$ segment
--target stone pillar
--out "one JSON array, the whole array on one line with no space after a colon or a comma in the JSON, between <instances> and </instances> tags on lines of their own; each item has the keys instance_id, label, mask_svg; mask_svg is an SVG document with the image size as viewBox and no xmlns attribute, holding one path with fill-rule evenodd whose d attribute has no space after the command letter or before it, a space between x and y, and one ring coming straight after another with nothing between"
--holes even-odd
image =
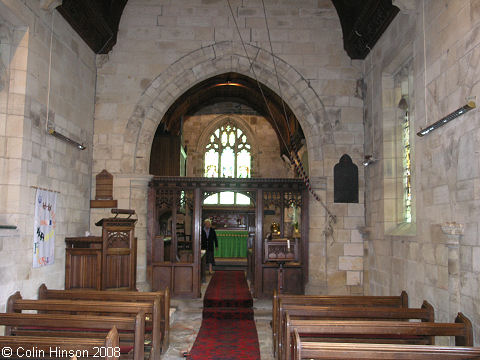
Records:
<instances>
[{"instance_id":1,"label":"stone pillar","mask_svg":"<svg viewBox=\"0 0 480 360\"><path fill-rule=\"evenodd\" d=\"M444 240L448 250L448 272L449 310L450 317L454 317L460 310L461 297L460 294L461 287L460 280L460 244L462 236L463 236L464 228L463 224L459 224L454 222L449 222L441 224L441 229L444 236Z\"/></svg>"}]
</instances>

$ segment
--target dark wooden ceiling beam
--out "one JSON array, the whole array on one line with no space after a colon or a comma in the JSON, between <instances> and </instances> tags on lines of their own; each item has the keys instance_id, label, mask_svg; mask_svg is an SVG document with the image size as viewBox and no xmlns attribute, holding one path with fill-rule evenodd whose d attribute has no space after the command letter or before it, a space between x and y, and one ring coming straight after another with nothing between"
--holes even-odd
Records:
<instances>
[{"instance_id":1,"label":"dark wooden ceiling beam","mask_svg":"<svg viewBox=\"0 0 480 360\"><path fill-rule=\"evenodd\" d=\"M365 0L361 1L341 0L332 0L341 22L344 41L344 48L351 59L364 59L368 54L393 20L399 11L397 7L393 5L391 0Z\"/></svg>"},{"instance_id":2,"label":"dark wooden ceiling beam","mask_svg":"<svg viewBox=\"0 0 480 360\"><path fill-rule=\"evenodd\" d=\"M117 39L118 25L125 5L128 0L63 0L62 5L57 8L59 12L94 52L98 54L104 54L109 52L115 44Z\"/></svg>"},{"instance_id":3,"label":"dark wooden ceiling beam","mask_svg":"<svg viewBox=\"0 0 480 360\"><path fill-rule=\"evenodd\" d=\"M332 0L341 22L345 49L351 59L364 59L384 32L399 11L397 7L393 5L391 0ZM63 4L57 8L58 10L94 52L99 54L108 53L116 43L119 22L126 4L128 0L63 0Z\"/></svg>"}]
</instances>

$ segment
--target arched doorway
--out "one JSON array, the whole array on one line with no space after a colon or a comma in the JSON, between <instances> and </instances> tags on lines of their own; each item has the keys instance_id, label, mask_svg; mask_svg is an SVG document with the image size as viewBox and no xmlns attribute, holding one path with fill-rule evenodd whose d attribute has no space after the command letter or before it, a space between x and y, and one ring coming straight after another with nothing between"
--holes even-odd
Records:
<instances>
[{"instance_id":1,"label":"arched doorway","mask_svg":"<svg viewBox=\"0 0 480 360\"><path fill-rule=\"evenodd\" d=\"M167 178L154 178L150 184L149 207L149 237L147 241L147 265L152 289L170 286L175 296L199 296L201 255L199 243L200 227L205 216L215 219L214 224L230 231L235 231L235 237L242 235L246 243L249 231L252 237L249 262L256 294L261 297L271 294L276 286L278 261L268 258L264 242L270 232L270 224L279 224L279 231L274 234L277 239L288 239L298 243L295 258L286 274L297 286L289 290L296 293L303 293L308 269L306 217L307 196L302 181L293 179L288 159L292 148L299 149L305 143L302 128L291 110L274 91L253 79L241 74L229 72L208 79L194 86L173 102L160 123L153 142L150 158L150 173L159 176L174 176ZM171 172L172 161L177 165L183 161L182 154L186 154L186 171ZM174 149L159 151L166 144L173 144ZM303 233L304 237L293 238L295 228L297 234Z\"/></svg>"}]
</instances>

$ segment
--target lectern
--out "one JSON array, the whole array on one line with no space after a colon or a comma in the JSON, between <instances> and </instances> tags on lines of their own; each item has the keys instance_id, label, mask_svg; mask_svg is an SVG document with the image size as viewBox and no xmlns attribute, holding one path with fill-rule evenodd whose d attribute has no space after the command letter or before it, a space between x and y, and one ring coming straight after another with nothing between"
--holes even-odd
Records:
<instances>
[{"instance_id":1,"label":"lectern","mask_svg":"<svg viewBox=\"0 0 480 360\"><path fill-rule=\"evenodd\" d=\"M131 217L135 214L135 210L111 209L114 217L102 219L95 224L102 227L102 237L84 237L65 238L66 248L65 289L84 288L102 290L136 290L136 269L137 245L134 230L137 219ZM125 214L129 217L118 217L119 214Z\"/></svg>"}]
</instances>

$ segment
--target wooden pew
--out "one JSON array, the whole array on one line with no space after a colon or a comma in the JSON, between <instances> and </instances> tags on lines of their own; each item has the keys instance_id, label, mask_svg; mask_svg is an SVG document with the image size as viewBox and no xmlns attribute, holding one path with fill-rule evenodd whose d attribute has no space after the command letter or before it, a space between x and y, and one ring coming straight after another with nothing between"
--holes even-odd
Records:
<instances>
[{"instance_id":1,"label":"wooden pew","mask_svg":"<svg viewBox=\"0 0 480 360\"><path fill-rule=\"evenodd\" d=\"M312 338L319 342L349 342L358 343L362 342L375 343L406 344L433 345L430 340L435 336L451 336L455 337L455 346L473 346L473 335L472 324L463 314L459 313L454 323L411 322L399 321L358 321L312 320L292 320L286 313L286 333L284 338L285 350L282 354L286 360L291 359L292 351L292 342L293 330L296 328L301 337Z\"/></svg>"},{"instance_id":2,"label":"wooden pew","mask_svg":"<svg viewBox=\"0 0 480 360\"><path fill-rule=\"evenodd\" d=\"M276 352L282 359L283 343L285 336L286 314L290 315L290 319L333 320L366 320L370 321L391 320L417 320L429 322L434 322L434 307L425 300L421 308L400 308L378 307L367 307L359 306L355 307L345 306L309 306L285 304L280 299L279 309L280 319L277 331L278 335Z\"/></svg>"},{"instance_id":3,"label":"wooden pew","mask_svg":"<svg viewBox=\"0 0 480 360\"><path fill-rule=\"evenodd\" d=\"M153 302L143 302L93 301L52 299L48 300L34 300L22 299L20 292L17 292L8 298L6 309L6 313L20 313L25 310L37 310L38 313L49 313L77 315L77 314L100 315L134 316L141 311L147 314L152 314L152 321L146 321L146 329L151 328L150 334L152 346L152 350L150 354L150 359L154 360L159 360L161 352L160 309L160 301L157 297Z\"/></svg>"},{"instance_id":4,"label":"wooden pew","mask_svg":"<svg viewBox=\"0 0 480 360\"><path fill-rule=\"evenodd\" d=\"M408 308L408 294L404 291L401 292L400 296L352 296L306 295L279 294L274 290L272 309L272 327L274 352L276 351L278 338L278 325L280 320L279 305L281 300L283 304L293 304L319 306L354 306L383 307Z\"/></svg>"},{"instance_id":5,"label":"wooden pew","mask_svg":"<svg viewBox=\"0 0 480 360\"><path fill-rule=\"evenodd\" d=\"M133 360L144 360L144 343L145 321L145 313L141 311L134 317L126 317L79 315L47 314L7 313L0 314L0 325L5 326L5 336L22 336L70 338L104 338L110 329L115 326L119 333L119 339L121 347L127 343L129 344L133 343Z\"/></svg>"},{"instance_id":6,"label":"wooden pew","mask_svg":"<svg viewBox=\"0 0 480 360\"><path fill-rule=\"evenodd\" d=\"M349 343L334 343L322 342L302 341L298 333L298 329L294 329L293 342L293 360L307 359L324 360L348 360L352 359L367 360L436 360L455 360L480 359L480 348L476 347L452 347L428 345L409 345L387 344Z\"/></svg>"},{"instance_id":7,"label":"wooden pew","mask_svg":"<svg viewBox=\"0 0 480 360\"><path fill-rule=\"evenodd\" d=\"M38 295L38 299L57 299L107 301L134 302L153 302L158 298L160 302L160 329L162 341L162 351L163 353L168 349L169 343L169 333L170 295L168 287L164 291L150 292L120 291L113 291L83 290L53 290L47 289L46 285L42 284L39 288Z\"/></svg>"},{"instance_id":8,"label":"wooden pew","mask_svg":"<svg viewBox=\"0 0 480 360\"><path fill-rule=\"evenodd\" d=\"M115 325L108 333L104 339L76 338L40 337L20 336L0 336L0 348L5 349L7 346L12 352L12 356L4 356L8 354L0 354L0 359L5 359L18 357L23 358L41 358L52 359L67 358L75 356L82 358L102 358L106 360L118 360L120 355L119 338L118 332Z\"/></svg>"}]
</instances>

